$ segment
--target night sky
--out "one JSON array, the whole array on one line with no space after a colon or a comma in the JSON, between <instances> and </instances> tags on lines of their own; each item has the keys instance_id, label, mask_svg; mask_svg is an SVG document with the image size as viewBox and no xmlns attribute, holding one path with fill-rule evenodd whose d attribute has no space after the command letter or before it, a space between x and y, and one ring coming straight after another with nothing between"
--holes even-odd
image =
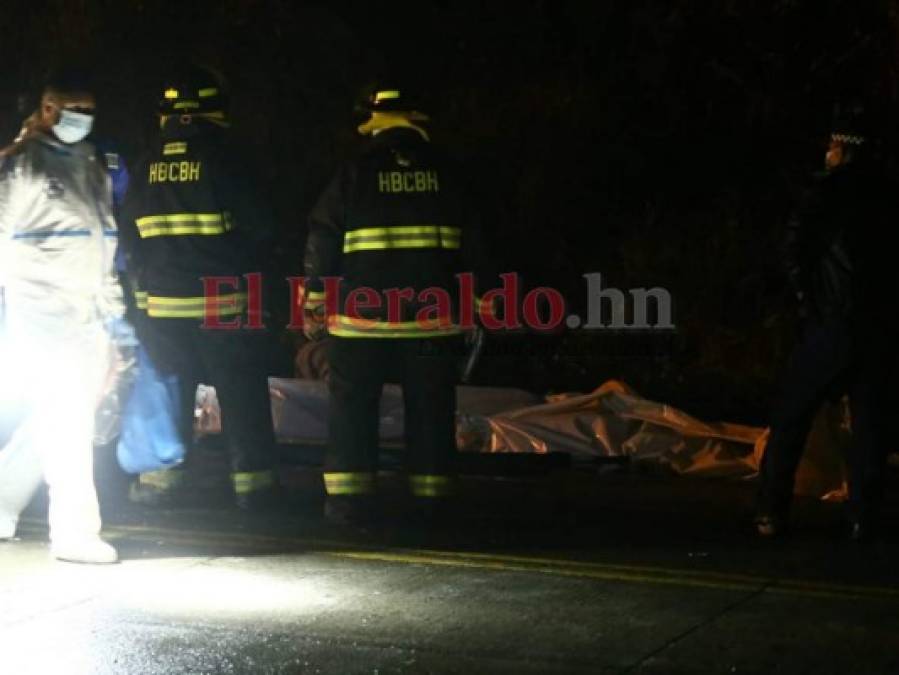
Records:
<instances>
[{"instance_id":1,"label":"night sky","mask_svg":"<svg viewBox=\"0 0 899 675\"><path fill-rule=\"evenodd\" d=\"M206 3L123 0L5 0L0 8L0 130L8 139L31 110L46 69L59 64L91 64L100 85L98 134L135 159L152 139L158 88L168 64L193 58L224 70L234 90L234 130L256 162L278 216L279 248L272 274L298 273L307 212L340 158L357 146L351 107L362 84L387 76L419 90L434 121L434 137L467 164L483 196L497 266L522 273L529 284L554 284L579 302L582 272L599 272L620 287L663 285L674 293L679 331L654 361L616 357L605 335L569 334L539 338L559 347L558 357L530 361L526 367L496 359L485 374L493 382L543 390L593 387L609 377L624 377L646 393L662 397L705 414L758 419L793 330L774 244L802 183L820 166L833 101L848 94L866 96L879 120L893 120L899 92L896 3L849 0L773 0L552 2L548 1L371 3L226 0ZM894 144L895 124L881 125L889 149Z\"/></svg>"}]
</instances>

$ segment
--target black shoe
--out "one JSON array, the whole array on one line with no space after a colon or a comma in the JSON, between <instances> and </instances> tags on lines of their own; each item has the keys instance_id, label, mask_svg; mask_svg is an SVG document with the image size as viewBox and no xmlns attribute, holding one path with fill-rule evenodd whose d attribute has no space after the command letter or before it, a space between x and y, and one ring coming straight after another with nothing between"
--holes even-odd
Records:
<instances>
[{"instance_id":1,"label":"black shoe","mask_svg":"<svg viewBox=\"0 0 899 675\"><path fill-rule=\"evenodd\" d=\"M235 495L234 503L237 509L249 513L267 513L277 510L281 502L281 496L280 491L274 488L268 488Z\"/></svg>"},{"instance_id":2,"label":"black shoe","mask_svg":"<svg viewBox=\"0 0 899 675\"><path fill-rule=\"evenodd\" d=\"M172 508L183 504L185 500L185 495L180 489L170 488L160 488L152 485L148 485L138 482L134 482L130 485L128 497L130 503L144 507L157 508Z\"/></svg>"},{"instance_id":3,"label":"black shoe","mask_svg":"<svg viewBox=\"0 0 899 675\"><path fill-rule=\"evenodd\" d=\"M439 498L414 498L409 506L408 519L416 526L431 528L439 528L454 524L458 519L458 512L455 499L444 497Z\"/></svg>"},{"instance_id":4,"label":"black shoe","mask_svg":"<svg viewBox=\"0 0 899 675\"><path fill-rule=\"evenodd\" d=\"M142 473L130 484L128 498L131 503L146 507L157 508L171 508L189 505L191 499L195 499L200 491L195 483L194 477L181 467L168 470L161 470Z\"/></svg>"},{"instance_id":5,"label":"black shoe","mask_svg":"<svg viewBox=\"0 0 899 675\"><path fill-rule=\"evenodd\" d=\"M227 509L232 495L230 488L225 482L213 486L179 485L175 487L162 488L137 482L133 482L129 489L128 499L131 503L142 507L164 509L191 508L206 508Z\"/></svg>"},{"instance_id":6,"label":"black shoe","mask_svg":"<svg viewBox=\"0 0 899 675\"><path fill-rule=\"evenodd\" d=\"M375 524L382 518L379 506L374 498L370 496L328 496L325 502L324 509L324 518L331 524L341 526L363 526Z\"/></svg>"}]
</instances>

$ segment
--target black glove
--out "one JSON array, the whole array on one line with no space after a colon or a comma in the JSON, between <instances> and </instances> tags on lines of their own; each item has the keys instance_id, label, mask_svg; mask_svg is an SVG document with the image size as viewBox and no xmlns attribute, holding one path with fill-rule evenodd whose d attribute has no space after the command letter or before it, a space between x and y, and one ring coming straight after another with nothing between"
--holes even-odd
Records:
<instances>
[{"instance_id":1,"label":"black glove","mask_svg":"<svg viewBox=\"0 0 899 675\"><path fill-rule=\"evenodd\" d=\"M327 321L323 306L313 310L304 310L303 333L308 340L315 342L322 340L327 336Z\"/></svg>"}]
</instances>

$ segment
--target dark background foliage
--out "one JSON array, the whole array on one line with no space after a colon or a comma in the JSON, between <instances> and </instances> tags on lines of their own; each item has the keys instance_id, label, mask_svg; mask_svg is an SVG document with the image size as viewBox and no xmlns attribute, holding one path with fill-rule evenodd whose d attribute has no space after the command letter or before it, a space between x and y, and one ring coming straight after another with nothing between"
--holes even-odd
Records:
<instances>
[{"instance_id":1,"label":"dark background foliage","mask_svg":"<svg viewBox=\"0 0 899 675\"><path fill-rule=\"evenodd\" d=\"M426 0L387 3L224 0L216 2L157 2L150 0L5 0L0 8L0 131L10 137L29 110L49 66L74 60L94 64L102 105L98 135L117 143L127 157L135 158L152 138L159 81L167 63L191 57L223 69L233 86L235 130L253 156L276 209L279 247L274 274L299 273L305 215L339 159L356 144L351 104L361 85L388 72L420 89L434 120L435 136L466 162L484 195L497 268L520 271L530 286L550 284L564 291L575 309L583 309L583 272L602 272L606 282L623 288L665 286L675 295L677 334L658 338L579 332L507 338L481 371L481 380L545 390L594 387L607 377L623 377L649 395L666 398L701 414L760 422L791 336L791 322L776 253L777 235L802 183L820 166L833 100L846 95L865 94L882 122L894 119L897 100L896 3L886 0L651 0L479 2ZM895 124L881 124L888 148L894 144Z\"/></svg>"}]
</instances>

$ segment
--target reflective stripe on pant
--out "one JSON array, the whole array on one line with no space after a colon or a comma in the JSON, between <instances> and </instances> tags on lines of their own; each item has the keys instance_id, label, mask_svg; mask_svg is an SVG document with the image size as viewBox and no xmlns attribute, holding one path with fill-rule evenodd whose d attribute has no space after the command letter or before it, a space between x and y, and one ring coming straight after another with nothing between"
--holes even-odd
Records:
<instances>
[{"instance_id":1,"label":"reflective stripe on pant","mask_svg":"<svg viewBox=\"0 0 899 675\"><path fill-rule=\"evenodd\" d=\"M412 495L416 497L427 498L434 498L447 497L453 495L455 491L455 486L453 478L447 475L416 475L414 474L409 476L409 488Z\"/></svg>"},{"instance_id":2,"label":"reflective stripe on pant","mask_svg":"<svg viewBox=\"0 0 899 675\"><path fill-rule=\"evenodd\" d=\"M49 518L51 539L55 541L95 535L100 531L100 516L93 476L93 443L94 417L100 391L108 371L110 343L100 326L75 333L62 325L57 336L42 330L34 334L26 326L11 330L3 347L4 403L12 400L23 406L24 414L8 442L0 451L0 512L14 520L27 505L43 478L48 483L50 500ZM11 375L21 370L19 377Z\"/></svg>"},{"instance_id":3,"label":"reflective stripe on pant","mask_svg":"<svg viewBox=\"0 0 899 675\"><path fill-rule=\"evenodd\" d=\"M167 470L161 470L143 473L139 475L138 483L162 491L174 490L178 488L184 483L185 477L185 472L179 468L174 468Z\"/></svg>"},{"instance_id":4,"label":"reflective stripe on pant","mask_svg":"<svg viewBox=\"0 0 899 675\"><path fill-rule=\"evenodd\" d=\"M235 494L239 495L252 493L271 489L275 484L275 476L273 471L261 471L257 472L237 472L230 475ZM139 483L163 492L180 489L185 483L186 471L178 469L172 469L142 473L139 477Z\"/></svg>"},{"instance_id":5,"label":"reflective stripe on pant","mask_svg":"<svg viewBox=\"0 0 899 675\"><path fill-rule=\"evenodd\" d=\"M445 338L400 340L332 337L329 341L330 380L329 435L330 440L325 469L326 474L372 474L377 470L379 445L379 404L383 383L392 381L401 383L404 391L405 430L407 469L411 476L448 476L452 474L455 452L455 384L457 376L457 338Z\"/></svg>"},{"instance_id":6,"label":"reflective stripe on pant","mask_svg":"<svg viewBox=\"0 0 899 675\"><path fill-rule=\"evenodd\" d=\"M231 475L232 482L235 494L240 495L244 495L268 490L274 487L275 483L275 476L273 471L259 471L255 472L236 472Z\"/></svg>"},{"instance_id":7,"label":"reflective stripe on pant","mask_svg":"<svg viewBox=\"0 0 899 675\"><path fill-rule=\"evenodd\" d=\"M325 472L324 479L326 493L330 496L355 496L370 495L376 493L376 475L372 472Z\"/></svg>"}]
</instances>

